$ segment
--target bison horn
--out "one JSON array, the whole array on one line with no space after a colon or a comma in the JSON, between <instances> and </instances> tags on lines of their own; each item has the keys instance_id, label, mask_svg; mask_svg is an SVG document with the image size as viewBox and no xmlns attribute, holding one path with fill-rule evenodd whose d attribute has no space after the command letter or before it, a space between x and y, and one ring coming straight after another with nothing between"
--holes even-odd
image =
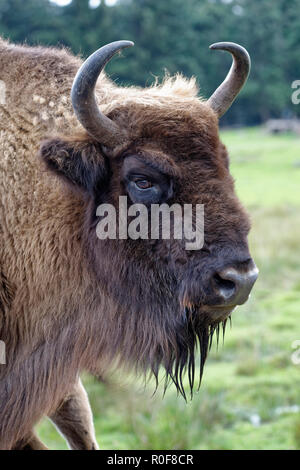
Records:
<instances>
[{"instance_id":1,"label":"bison horn","mask_svg":"<svg viewBox=\"0 0 300 470\"><path fill-rule=\"evenodd\" d=\"M103 144L109 147L113 147L119 144L126 139L126 134L121 130L117 124L100 112L95 97L95 88L98 77L106 64L112 57L116 53L122 49L135 45L130 41L116 41L102 47L93 53L82 65L77 73L72 86L71 95L72 103L74 111L79 121L91 136Z\"/></svg>"},{"instance_id":2,"label":"bison horn","mask_svg":"<svg viewBox=\"0 0 300 470\"><path fill-rule=\"evenodd\" d=\"M223 82L215 91L209 99L208 103L210 106L217 114L220 117L227 111L244 85L248 77L250 71L251 63L249 55L245 48L237 44L229 42L221 42L210 45L210 49L224 50L229 52L233 55L233 60L231 68L227 76Z\"/></svg>"}]
</instances>

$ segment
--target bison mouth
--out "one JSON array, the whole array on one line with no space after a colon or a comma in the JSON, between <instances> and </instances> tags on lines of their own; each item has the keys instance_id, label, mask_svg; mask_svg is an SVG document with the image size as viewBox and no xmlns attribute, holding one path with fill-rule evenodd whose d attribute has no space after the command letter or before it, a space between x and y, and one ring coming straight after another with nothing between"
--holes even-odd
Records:
<instances>
[{"instance_id":1,"label":"bison mouth","mask_svg":"<svg viewBox=\"0 0 300 470\"><path fill-rule=\"evenodd\" d=\"M192 398L194 389L199 390L201 384L205 363L209 352L211 348L214 335L216 338L216 344L218 349L220 335L224 343L225 332L228 321L231 326L231 313L234 307L230 309L219 307L214 308L208 307L189 306L184 308L180 324L177 326L175 336L169 348L162 353L159 363L163 365L165 370L164 394L171 383L175 385L178 393L182 395L185 400L187 400L187 395L184 384L186 375L188 379L188 387L191 399ZM159 366L156 362L152 370L156 380L156 389L158 386L158 370ZM198 381L196 376L197 362L199 366ZM211 314L214 309L214 315Z\"/></svg>"}]
</instances>

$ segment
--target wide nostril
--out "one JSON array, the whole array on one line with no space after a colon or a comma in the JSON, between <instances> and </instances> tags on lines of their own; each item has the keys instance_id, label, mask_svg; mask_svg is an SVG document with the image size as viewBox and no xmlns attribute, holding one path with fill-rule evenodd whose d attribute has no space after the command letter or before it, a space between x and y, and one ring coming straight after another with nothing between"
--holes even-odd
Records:
<instances>
[{"instance_id":1,"label":"wide nostril","mask_svg":"<svg viewBox=\"0 0 300 470\"><path fill-rule=\"evenodd\" d=\"M231 298L235 291L235 283L231 280L223 278L220 274L216 273L214 276L214 281L216 288L216 289L221 296L225 299Z\"/></svg>"},{"instance_id":2,"label":"wide nostril","mask_svg":"<svg viewBox=\"0 0 300 470\"><path fill-rule=\"evenodd\" d=\"M223 299L225 304L233 304L231 305L243 304L248 298L252 288L258 276L258 270L254 263L252 263L252 268L245 271L239 271L234 268L228 268L218 272L213 277L215 286L215 290L217 291L219 296Z\"/></svg>"}]
</instances>

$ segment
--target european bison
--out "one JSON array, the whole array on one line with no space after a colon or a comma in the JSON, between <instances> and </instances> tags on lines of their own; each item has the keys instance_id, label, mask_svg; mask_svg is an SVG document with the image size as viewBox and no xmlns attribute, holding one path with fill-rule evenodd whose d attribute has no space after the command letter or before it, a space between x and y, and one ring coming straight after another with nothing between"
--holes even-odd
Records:
<instances>
[{"instance_id":1,"label":"european bison","mask_svg":"<svg viewBox=\"0 0 300 470\"><path fill-rule=\"evenodd\" d=\"M97 449L87 395L78 378L83 369L99 376L117 366L132 367L137 371L152 372L156 378L161 365L166 369L166 381L171 380L184 396L183 375L187 370L190 389L194 386L196 344L200 345L200 379L213 332L225 323L235 306L246 301L257 276L257 270L248 250L247 239L249 220L235 194L227 152L218 135L218 118L229 108L248 76L250 61L246 50L233 43L217 43L211 48L229 51L233 57L233 65L225 80L207 102L199 98L194 79L188 80L178 75L146 89L117 87L102 72L104 66L116 52L133 44L127 41L114 42L99 49L83 63L65 50L12 45L0 38L0 168L1 172L0 337L6 348L6 364L0 366L0 447L4 449L36 449L44 447L34 434L33 427L43 415L48 415L61 431L72 449ZM153 204L205 205L204 243L201 249L187 250L183 238L99 238L96 233L99 220L97 209L103 202L118 209L119 196L127 196L129 207L135 203L144 204L148 211Z\"/></svg>"}]
</instances>

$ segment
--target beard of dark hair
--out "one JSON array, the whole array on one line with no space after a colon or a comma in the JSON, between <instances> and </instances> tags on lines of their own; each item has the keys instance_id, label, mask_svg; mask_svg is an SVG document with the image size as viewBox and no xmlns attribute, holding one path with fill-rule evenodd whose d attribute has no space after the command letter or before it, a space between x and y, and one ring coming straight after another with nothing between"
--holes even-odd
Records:
<instances>
[{"instance_id":1,"label":"beard of dark hair","mask_svg":"<svg viewBox=\"0 0 300 470\"><path fill-rule=\"evenodd\" d=\"M186 391L184 383L186 374L188 375L188 392L192 400L195 388L199 391L202 379L205 363L209 352L211 348L214 335L215 335L218 350L220 335L221 332L223 344L228 318L231 325L231 316L220 323L212 324L208 324L208 318L201 316L197 308L185 308L181 326L176 330L175 337L175 342L171 341L172 346L159 357L151 366L151 372L156 381L155 392L158 387L158 376L160 364L165 368L164 395L170 384L174 384L178 393L187 401L188 395ZM196 362L199 356L199 368L198 385L196 385Z\"/></svg>"},{"instance_id":2,"label":"beard of dark hair","mask_svg":"<svg viewBox=\"0 0 300 470\"><path fill-rule=\"evenodd\" d=\"M92 268L99 287L100 297L106 301L103 307L105 315L102 319L100 332L97 325L94 329L97 333L96 344L93 357L106 355L110 364L133 370L138 375L143 375L146 384L153 375L156 383L155 392L158 388L160 367L165 368L164 393L170 384L174 384L178 392L186 401L188 393L185 389L186 373L188 378L188 387L191 398L195 389L200 387L205 363L215 334L218 346L221 327L224 335L227 321L212 323L212 314L206 314L204 309L199 306L182 307L175 294L178 282L169 272L166 280L165 268L153 275L153 269L138 271L134 263L129 263L131 254L126 255L126 244L116 247L112 241L100 244L96 243L94 226L87 225L86 250L90 269ZM198 382L196 378L196 364L199 359L199 371ZM163 290L152 287L161 285L166 286ZM119 266L115 271L110 268L114 265ZM102 339L104 346L101 350Z\"/></svg>"}]
</instances>

